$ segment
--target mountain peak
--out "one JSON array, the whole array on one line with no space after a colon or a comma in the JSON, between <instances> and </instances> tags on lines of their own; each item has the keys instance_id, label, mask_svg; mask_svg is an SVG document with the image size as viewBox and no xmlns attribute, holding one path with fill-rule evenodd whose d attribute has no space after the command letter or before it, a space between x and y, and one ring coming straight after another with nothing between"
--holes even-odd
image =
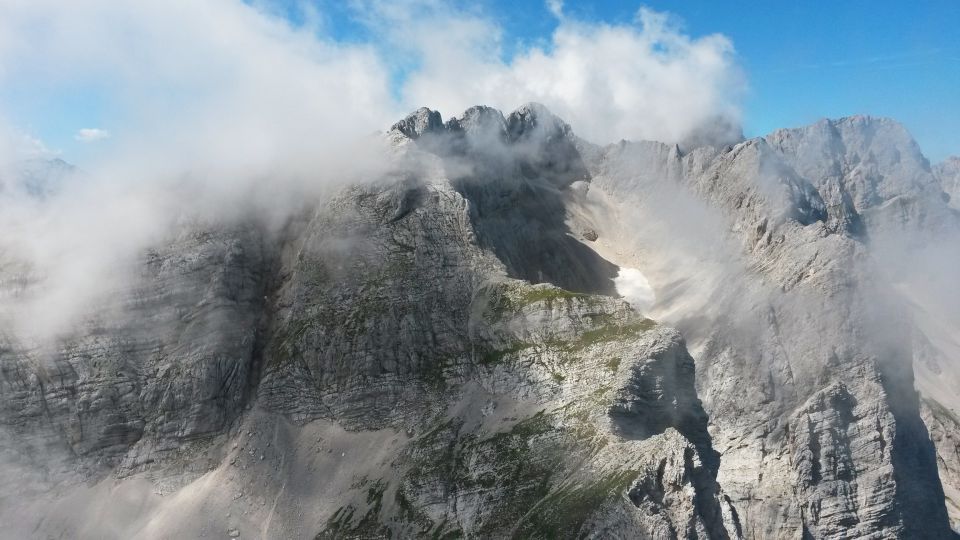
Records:
<instances>
[{"instance_id":1,"label":"mountain peak","mask_svg":"<svg viewBox=\"0 0 960 540\"><path fill-rule=\"evenodd\" d=\"M391 131L398 131L412 139L416 139L428 132L443 131L444 125L440 113L425 107L420 107L405 118L396 123L391 127Z\"/></svg>"},{"instance_id":2,"label":"mountain peak","mask_svg":"<svg viewBox=\"0 0 960 540\"><path fill-rule=\"evenodd\" d=\"M507 123L501 111L492 107L481 105L470 107L460 116L449 121L446 125L448 130L453 131L461 130L469 136L486 136L505 137L507 130Z\"/></svg>"},{"instance_id":3,"label":"mountain peak","mask_svg":"<svg viewBox=\"0 0 960 540\"><path fill-rule=\"evenodd\" d=\"M531 102L521 106L511 113L506 119L508 134L511 140L519 140L528 138L535 135L549 137L562 136L572 133L570 126L557 116L552 113L546 106L535 102Z\"/></svg>"},{"instance_id":4,"label":"mountain peak","mask_svg":"<svg viewBox=\"0 0 960 540\"><path fill-rule=\"evenodd\" d=\"M459 116L444 123L440 112L422 106L393 125L390 130L400 133L411 139L418 139L428 133L456 132L461 131L471 136L493 134L502 134L509 141L527 140L532 137L547 139L562 137L572 133L570 126L541 103L531 102L519 107L505 117L501 111L490 106L478 105L468 108Z\"/></svg>"}]
</instances>

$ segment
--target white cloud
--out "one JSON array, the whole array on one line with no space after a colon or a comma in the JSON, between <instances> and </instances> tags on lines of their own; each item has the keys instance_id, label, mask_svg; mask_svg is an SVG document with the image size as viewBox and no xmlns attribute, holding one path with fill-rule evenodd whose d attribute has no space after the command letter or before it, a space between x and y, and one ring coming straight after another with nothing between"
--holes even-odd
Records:
<instances>
[{"instance_id":1,"label":"white cloud","mask_svg":"<svg viewBox=\"0 0 960 540\"><path fill-rule=\"evenodd\" d=\"M719 118L739 126L739 98L744 85L731 41L719 34L695 38L683 33L667 15L641 7L635 24L614 25L579 21L563 14L561 2L548 2L548 8L558 15L560 24L546 45L529 47L507 62L501 57L501 30L491 19L425 1L383 2L374 0L363 4L366 10L376 14L378 27L399 48L403 48L420 58L419 68L411 74L402 91L406 108L425 104L451 116L478 102L507 110L529 101L539 101L568 121L579 135L602 144L623 139L651 139L677 143Z\"/></svg>"},{"instance_id":2,"label":"white cloud","mask_svg":"<svg viewBox=\"0 0 960 540\"><path fill-rule=\"evenodd\" d=\"M563 19L563 7L564 3L563 0L547 0L546 3L548 9L552 15L559 19Z\"/></svg>"},{"instance_id":3,"label":"white cloud","mask_svg":"<svg viewBox=\"0 0 960 540\"><path fill-rule=\"evenodd\" d=\"M40 86L64 88L92 86L105 93L102 100L110 104L113 129L124 131L123 143L116 146L117 155L153 160L162 167L158 174L169 174L181 169L214 169L225 174L266 174L280 163L305 170L337 153L342 142L381 128L399 114L390 93L387 70L370 45L345 45L320 37L310 28L292 28L287 22L238 0L188 0L117 2L109 0L5 0L0 8L0 82L29 80Z\"/></svg>"},{"instance_id":4,"label":"white cloud","mask_svg":"<svg viewBox=\"0 0 960 540\"><path fill-rule=\"evenodd\" d=\"M74 136L75 140L82 142L88 143L106 139L110 137L110 133L105 130L97 128L81 128Z\"/></svg>"}]
</instances>

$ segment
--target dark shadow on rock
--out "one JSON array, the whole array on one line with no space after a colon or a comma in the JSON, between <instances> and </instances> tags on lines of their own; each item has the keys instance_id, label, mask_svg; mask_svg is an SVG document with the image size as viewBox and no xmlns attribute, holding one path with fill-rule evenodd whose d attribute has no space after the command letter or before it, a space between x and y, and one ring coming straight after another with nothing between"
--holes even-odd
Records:
<instances>
[{"instance_id":1,"label":"dark shadow on rock","mask_svg":"<svg viewBox=\"0 0 960 540\"><path fill-rule=\"evenodd\" d=\"M919 395L913 385L912 363L901 359L911 357L903 355L888 359L880 364L883 375L883 384L888 396L887 400L895 420L895 430L890 453L896 485L897 512L890 517L901 523L906 537L915 538L960 538L958 534L950 529L943 488L939 475L936 451L926 426L919 414Z\"/></svg>"},{"instance_id":2,"label":"dark shadow on rock","mask_svg":"<svg viewBox=\"0 0 960 540\"><path fill-rule=\"evenodd\" d=\"M629 379L610 408L609 413L618 434L627 439L644 439L661 434L668 428L674 428L696 447L706 465L715 471L719 465L720 455L712 448L712 441L707 429L709 419L695 391L695 363L680 340L676 345L633 366Z\"/></svg>"},{"instance_id":3,"label":"dark shadow on rock","mask_svg":"<svg viewBox=\"0 0 960 540\"><path fill-rule=\"evenodd\" d=\"M694 503L697 513L711 531L710 538L729 538L723 520L720 487L716 480L720 464L720 454L712 447L712 439L707 429L708 416L696 394L695 383L695 364L681 339L676 344L634 365L624 387L608 411L615 430L621 437L628 439L644 439L662 434L669 428L674 429L692 444L683 450L683 469L690 483L695 489ZM663 474L668 458L663 456L656 478L646 477L632 486L627 496L639 508L646 499L663 506L668 486ZM740 535L739 518L727 498L734 526Z\"/></svg>"},{"instance_id":4,"label":"dark shadow on rock","mask_svg":"<svg viewBox=\"0 0 960 540\"><path fill-rule=\"evenodd\" d=\"M570 127L539 104L529 104L505 117L498 111L488 107L474 107L440 128L428 112L420 111L407 123L425 126L423 132L416 137L419 147L444 157L454 187L470 202L470 218L481 246L493 252L505 265L509 276L535 283L550 283L569 291L616 296L613 280L619 269L574 238L565 221L565 191L574 181L589 180L589 173L573 141Z\"/></svg>"},{"instance_id":5,"label":"dark shadow on rock","mask_svg":"<svg viewBox=\"0 0 960 540\"><path fill-rule=\"evenodd\" d=\"M534 180L521 179L502 181L464 179L454 185L471 204L471 219L483 247L491 250L505 264L509 276L535 283L550 283L570 291L594 294L615 295L616 291L612 279L616 276L618 268L572 237L564 219L563 194L553 186Z\"/></svg>"}]
</instances>

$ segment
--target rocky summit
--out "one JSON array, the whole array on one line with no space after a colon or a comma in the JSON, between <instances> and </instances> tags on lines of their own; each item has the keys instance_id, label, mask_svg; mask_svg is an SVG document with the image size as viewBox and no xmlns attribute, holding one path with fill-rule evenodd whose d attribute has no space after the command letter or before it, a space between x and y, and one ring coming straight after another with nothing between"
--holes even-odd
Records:
<instances>
[{"instance_id":1,"label":"rocky summit","mask_svg":"<svg viewBox=\"0 0 960 540\"><path fill-rule=\"evenodd\" d=\"M652 142L588 143L542 105L529 104L509 114L479 106L445 122L439 112L421 108L384 133L392 155L390 172L312 200L277 229L257 220L180 220L162 241L142 251L129 279L108 290L71 330L51 340L28 339L4 318L0 346L0 538L645 538L660 539L955 538L960 518L960 313L951 298L960 225L957 159L932 167L903 126L886 119L851 116L743 141L703 137L682 146ZM0 252L0 298L21 299L43 284L30 268Z\"/></svg>"}]
</instances>

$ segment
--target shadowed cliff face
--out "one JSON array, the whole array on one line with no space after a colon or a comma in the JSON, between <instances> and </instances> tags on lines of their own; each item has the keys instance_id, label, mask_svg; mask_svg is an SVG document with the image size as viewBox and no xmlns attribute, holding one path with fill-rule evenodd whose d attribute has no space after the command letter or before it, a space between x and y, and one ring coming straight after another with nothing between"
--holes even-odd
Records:
<instances>
[{"instance_id":1,"label":"shadowed cliff face","mask_svg":"<svg viewBox=\"0 0 960 540\"><path fill-rule=\"evenodd\" d=\"M444 123L439 113L421 108L386 133L397 159L388 174L305 204L277 235L254 219L240 225L188 220L133 264L131 280L118 282L75 330L52 343L27 343L0 332L0 451L2 536L138 537L201 536L360 538L435 536L565 538L824 538L951 537L946 507L957 489L955 414L927 399L921 417L912 359L951 374L943 343L919 323L889 278L913 274L878 270L899 244L883 244L888 231L947 231L955 218L909 138L894 124L866 119L840 120L721 148L629 143L598 147L577 139L566 124L539 105L527 105L508 115L480 106ZM679 328L680 333L644 317L616 296L612 281L621 266L643 271L658 294L650 315ZM40 282L21 266L2 260L0 293L23 296Z\"/></svg>"},{"instance_id":2,"label":"shadowed cliff face","mask_svg":"<svg viewBox=\"0 0 960 540\"><path fill-rule=\"evenodd\" d=\"M440 122L438 113L422 109L393 128L415 138L420 146L442 157L451 174L452 185L470 202L470 217L482 246L493 251L505 265L509 276L535 283L551 283L572 291L597 294L616 295L613 281L618 269L579 241L579 234L569 230L565 222L566 189L574 182L590 180L570 127L539 104L531 104L518 109L505 118L499 111L485 107L474 107L445 124Z\"/></svg>"}]
</instances>

